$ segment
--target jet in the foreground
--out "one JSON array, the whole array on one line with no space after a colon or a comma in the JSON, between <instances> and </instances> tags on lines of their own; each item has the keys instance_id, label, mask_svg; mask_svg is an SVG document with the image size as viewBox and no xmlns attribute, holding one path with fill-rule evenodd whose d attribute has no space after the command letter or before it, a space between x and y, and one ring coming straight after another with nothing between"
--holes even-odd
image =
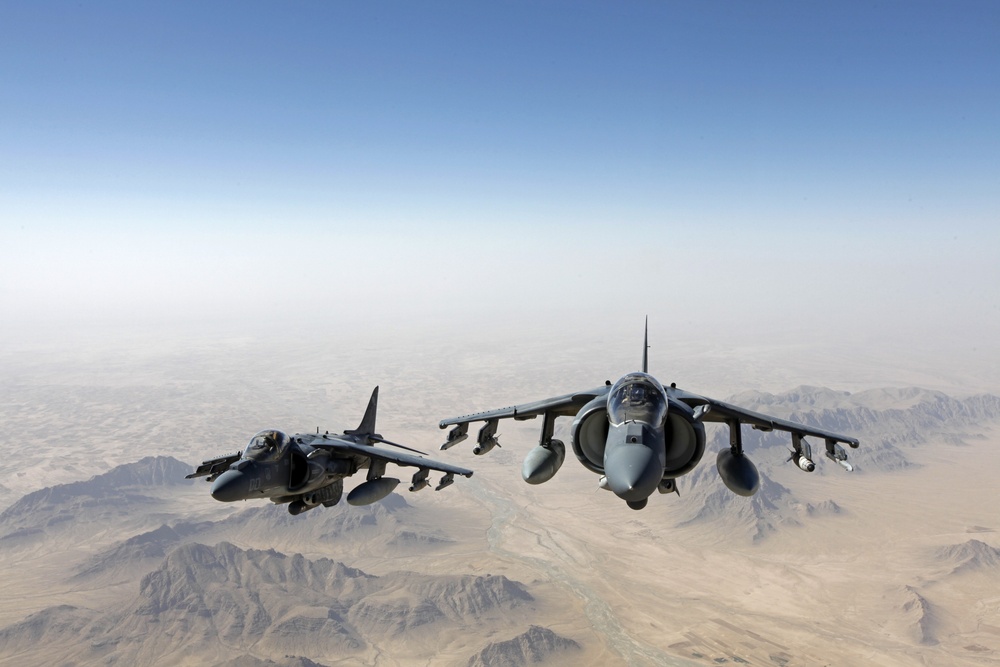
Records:
<instances>
[{"instance_id":1,"label":"jet in the foreground","mask_svg":"<svg viewBox=\"0 0 1000 667\"><path fill-rule=\"evenodd\" d=\"M642 509L655 491L663 493L677 492L675 479L693 470L703 456L707 442L703 422L725 423L729 426L730 446L717 455L717 469L725 485L737 495L752 496L759 488L759 473L743 451L741 424L748 424L761 431L780 430L791 434L792 445L791 460L802 470L811 472L815 469L810 445L803 439L808 436L825 440L826 456L849 471L853 469L840 442L857 449L858 439L753 412L730 404L679 389L673 384L665 388L647 372L648 333L644 342L641 372L631 373L597 388L519 405L442 420L439 428L453 427L441 449L449 448L468 438L468 423L479 421L486 422L479 431L474 453L481 456L497 446L497 428L499 419L525 420L544 417L538 445L529 452L522 465L522 477L528 484L539 484L550 480L565 461L565 443L552 437L556 417L574 416L571 433L573 452L584 467L600 476L599 487L611 490L633 509Z\"/></svg>"},{"instance_id":2,"label":"jet in the foreground","mask_svg":"<svg viewBox=\"0 0 1000 667\"><path fill-rule=\"evenodd\" d=\"M416 450L386 440L374 431L378 394L376 386L359 428L336 435L325 433L288 435L276 430L261 431L252 437L243 452L204 461L188 478L205 476L212 483L211 494L216 500L226 502L262 498L267 498L278 504L287 503L289 512L295 516L320 505L331 507L339 502L343 493L343 479L367 468L367 480L348 493L347 502L353 505L367 505L382 499L395 489L401 480L384 476L387 464L416 467L409 489L412 493L428 486L430 470L444 473L435 489L439 490L453 483L455 474L471 477L471 470L404 453L374 447L373 443L381 443L420 453Z\"/></svg>"}]
</instances>

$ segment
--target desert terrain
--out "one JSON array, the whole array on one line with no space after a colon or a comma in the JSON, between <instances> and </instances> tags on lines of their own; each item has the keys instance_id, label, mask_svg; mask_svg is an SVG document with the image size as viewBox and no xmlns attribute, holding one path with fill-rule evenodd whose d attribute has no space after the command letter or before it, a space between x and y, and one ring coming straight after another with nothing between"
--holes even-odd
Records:
<instances>
[{"instance_id":1,"label":"desert terrain","mask_svg":"<svg viewBox=\"0 0 1000 667\"><path fill-rule=\"evenodd\" d=\"M597 479L570 456L552 482L533 488L520 479L520 462L536 441L539 422L500 423L502 449L475 458L468 443L441 453L438 419L591 387L635 369L641 351L636 341L594 336L563 345L543 336L493 336L468 345L430 334L419 340L382 336L287 340L246 337L133 338L129 343L23 344L0 355L0 431L6 455L0 463L0 664L269 665L993 665L1000 664L1000 544L996 484L1000 463L1000 390L991 361L921 363L827 346L734 347L674 341L651 350L651 370L660 380L776 415L814 423L862 438L850 475L817 453L817 472L808 474L785 464L787 446L780 434L746 433L747 451L762 472L762 489L750 500L728 493L714 470L714 453L724 447L723 433L709 427L709 446L699 467L679 483L679 494L656 496L638 513L597 486ZM183 479L201 460L236 450L265 426L293 432L354 428L375 385L381 385L378 428L384 436L477 471L441 492L395 493L374 506L321 508L296 517L265 503L217 504L202 481ZM568 442L569 419L556 428Z\"/></svg>"}]
</instances>

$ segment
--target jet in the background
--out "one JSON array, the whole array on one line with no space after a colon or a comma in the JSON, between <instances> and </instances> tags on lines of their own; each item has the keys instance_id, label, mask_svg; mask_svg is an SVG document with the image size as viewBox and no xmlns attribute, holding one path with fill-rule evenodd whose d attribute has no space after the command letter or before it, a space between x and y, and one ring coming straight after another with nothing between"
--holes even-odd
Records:
<instances>
[{"instance_id":1,"label":"jet in the background","mask_svg":"<svg viewBox=\"0 0 1000 667\"><path fill-rule=\"evenodd\" d=\"M343 479L367 468L367 480L347 494L347 503L354 505L367 505L382 499L395 489L401 480L384 476L387 464L416 467L409 489L412 493L428 486L430 470L444 473L435 488L439 490L453 483L455 474L471 477L471 470L404 453L373 447L374 443L382 443L418 453L422 452L385 440L375 430L378 390L376 386L359 428L336 435L325 433L288 435L276 430L261 431L252 437L243 452L206 461L186 478L205 477L212 483L211 496L222 502L267 498L278 504L287 503L289 512L296 515L321 505L331 507L339 502L343 493Z\"/></svg>"},{"instance_id":2,"label":"jet in the background","mask_svg":"<svg viewBox=\"0 0 1000 667\"><path fill-rule=\"evenodd\" d=\"M662 493L676 492L676 478L692 471L704 455L706 439L703 421L728 424L731 446L718 453L717 469L725 485L737 495L752 496L759 488L759 473L743 451L741 424L748 424L761 431L779 430L791 433L792 447L791 458L799 468L810 473L815 469L811 448L804 438L808 436L824 439L827 457L849 471L853 469L840 442L857 449L858 439L758 413L679 389L673 384L666 388L648 373L648 330L644 342L641 372L630 373L599 388L567 394L535 402L442 420L439 428L453 427L441 449L449 448L468 438L468 423L483 421L473 453L481 456L497 446L497 428L499 419L527 420L543 416L540 440L523 461L522 478L531 485L549 481L563 464L566 449L563 442L552 438L556 417L574 416L571 433L573 452L584 467L600 476L599 487L611 490L633 509L642 509L656 490Z\"/></svg>"}]
</instances>

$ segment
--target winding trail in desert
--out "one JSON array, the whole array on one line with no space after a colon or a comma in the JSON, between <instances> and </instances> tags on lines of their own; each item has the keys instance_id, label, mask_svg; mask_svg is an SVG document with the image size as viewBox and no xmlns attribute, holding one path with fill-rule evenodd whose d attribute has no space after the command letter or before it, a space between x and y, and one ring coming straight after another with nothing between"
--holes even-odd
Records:
<instances>
[{"instance_id":1,"label":"winding trail in desert","mask_svg":"<svg viewBox=\"0 0 1000 667\"><path fill-rule=\"evenodd\" d=\"M501 557L528 564L534 569L543 572L552 580L562 584L585 602L585 612L593 629L605 636L608 647L620 656L629 665L673 665L679 667L686 667L697 663L683 661L637 641L626 632L619 622L613 609L597 592L565 570L555 566L548 560L515 552L505 548L505 531L509 529L514 512L510 504L484 484L472 485L474 494L478 500L488 506L492 519L487 534L490 551Z\"/></svg>"}]
</instances>

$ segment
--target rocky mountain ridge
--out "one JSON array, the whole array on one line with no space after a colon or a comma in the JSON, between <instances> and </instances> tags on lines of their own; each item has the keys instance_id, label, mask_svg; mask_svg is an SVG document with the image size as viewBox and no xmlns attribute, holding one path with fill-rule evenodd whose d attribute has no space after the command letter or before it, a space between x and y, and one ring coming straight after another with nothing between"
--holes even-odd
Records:
<instances>
[{"instance_id":1,"label":"rocky mountain ridge","mask_svg":"<svg viewBox=\"0 0 1000 667\"><path fill-rule=\"evenodd\" d=\"M525 667L529 665L544 664L560 656L570 656L582 648L578 642L561 636L544 627L532 625L523 633L511 639L491 643L469 660L468 667Z\"/></svg>"},{"instance_id":2,"label":"rocky mountain ridge","mask_svg":"<svg viewBox=\"0 0 1000 667\"><path fill-rule=\"evenodd\" d=\"M53 644L83 646L78 658L82 664L119 660L154 662L152 655L168 655L181 645L189 655L214 656L220 641L227 646L252 647L254 654L280 660L307 645L320 662L348 654L363 654L372 646L402 641L415 628L429 636L451 627L506 619L533 609L534 599L523 584L501 575L456 575L434 576L402 571L376 576L326 558L313 560L270 550L241 549L225 542L212 547L193 542L173 549L154 570L142 578L134 599L116 610L102 612L63 605L46 609L0 630L0 640L5 653L38 651L43 641L50 652Z\"/></svg>"},{"instance_id":3,"label":"rocky mountain ridge","mask_svg":"<svg viewBox=\"0 0 1000 667\"><path fill-rule=\"evenodd\" d=\"M954 573L981 571L987 571L1000 572L1000 549L976 539L971 539L963 543L939 548L935 553L937 559Z\"/></svg>"},{"instance_id":4,"label":"rocky mountain ridge","mask_svg":"<svg viewBox=\"0 0 1000 667\"><path fill-rule=\"evenodd\" d=\"M776 394L748 390L731 396L725 401L762 413L842 434L858 437L861 441L860 449L848 451L857 472L889 472L914 466L904 450L934 440L957 444L980 436L978 429L981 424L1000 420L1000 397L990 394L981 394L959 399L940 392L917 388L884 388L853 393L803 385L787 392ZM791 446L788 434L780 432L762 432L746 427L743 431L744 449L752 454L756 450ZM728 428L710 426L709 450L718 450L728 445ZM825 458L823 441L813 438L811 442L815 460ZM830 474L823 465L818 465L816 472L821 475Z\"/></svg>"},{"instance_id":5,"label":"rocky mountain ridge","mask_svg":"<svg viewBox=\"0 0 1000 667\"><path fill-rule=\"evenodd\" d=\"M27 494L0 513L0 547L13 545L49 532L54 532L73 524L83 515L92 521L109 522L148 511L155 511L158 501L156 496L169 493L172 488L193 485L192 481L183 478L192 470L190 466L172 457L144 457L137 462L120 465L107 472L82 481L48 487Z\"/></svg>"}]
</instances>

